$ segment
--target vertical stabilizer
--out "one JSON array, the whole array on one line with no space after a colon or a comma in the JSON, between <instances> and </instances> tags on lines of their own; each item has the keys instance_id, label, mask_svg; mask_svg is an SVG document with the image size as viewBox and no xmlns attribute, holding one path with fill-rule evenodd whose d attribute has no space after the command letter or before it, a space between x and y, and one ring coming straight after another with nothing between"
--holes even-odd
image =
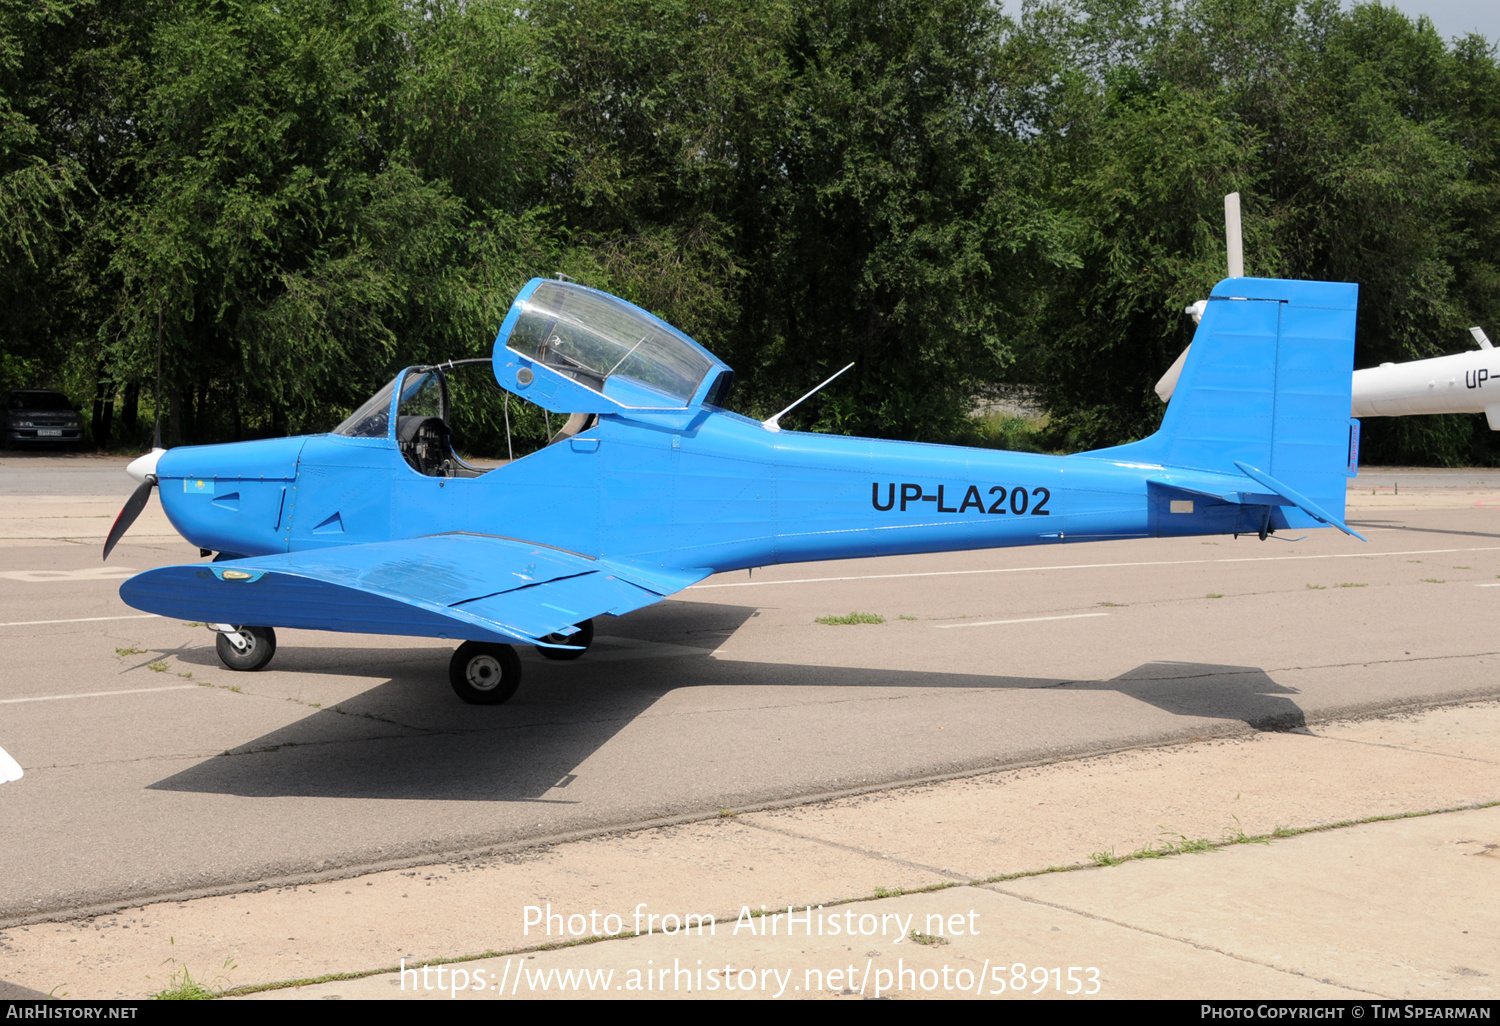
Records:
<instances>
[{"instance_id":1,"label":"vertical stabilizer","mask_svg":"<svg viewBox=\"0 0 1500 1026\"><path fill-rule=\"evenodd\" d=\"M1286 484L1342 520L1351 445L1350 403L1358 286L1353 284L1231 277L1216 285L1192 342L1174 394L1157 432L1141 441L1087 455L1239 475L1238 463L1246 464Z\"/></svg>"}]
</instances>

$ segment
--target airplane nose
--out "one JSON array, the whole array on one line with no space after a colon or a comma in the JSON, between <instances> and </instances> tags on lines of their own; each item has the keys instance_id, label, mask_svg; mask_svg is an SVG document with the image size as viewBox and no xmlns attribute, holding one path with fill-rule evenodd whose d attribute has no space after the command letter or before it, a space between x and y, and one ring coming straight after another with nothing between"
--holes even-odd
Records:
<instances>
[{"instance_id":1,"label":"airplane nose","mask_svg":"<svg viewBox=\"0 0 1500 1026\"><path fill-rule=\"evenodd\" d=\"M167 450L160 448L155 448L150 452L137 458L127 466L126 471L137 483L143 483L148 475L155 475L159 458Z\"/></svg>"}]
</instances>

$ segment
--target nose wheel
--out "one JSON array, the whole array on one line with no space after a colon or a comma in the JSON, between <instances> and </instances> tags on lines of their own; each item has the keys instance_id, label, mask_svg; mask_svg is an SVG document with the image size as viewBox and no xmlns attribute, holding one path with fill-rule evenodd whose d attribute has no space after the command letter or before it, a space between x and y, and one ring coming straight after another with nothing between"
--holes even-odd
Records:
<instances>
[{"instance_id":1,"label":"nose wheel","mask_svg":"<svg viewBox=\"0 0 1500 1026\"><path fill-rule=\"evenodd\" d=\"M451 659L449 669L450 683L457 695L466 703L484 705L496 705L504 703L515 694L521 680L521 663L513 648L507 644L467 641L458 648Z\"/></svg>"},{"instance_id":2,"label":"nose wheel","mask_svg":"<svg viewBox=\"0 0 1500 1026\"><path fill-rule=\"evenodd\" d=\"M272 658L276 649L276 636L273 628L260 626L244 626L216 625L210 625L217 631L215 645L218 656L227 668L237 671L253 671L264 667Z\"/></svg>"},{"instance_id":3,"label":"nose wheel","mask_svg":"<svg viewBox=\"0 0 1500 1026\"><path fill-rule=\"evenodd\" d=\"M562 649L538 647L537 651L544 657L551 660L565 661L579 658L590 646L594 636L594 626L591 618L576 625L579 629L571 635L553 634L540 639L553 644L580 646L576 649Z\"/></svg>"}]
</instances>

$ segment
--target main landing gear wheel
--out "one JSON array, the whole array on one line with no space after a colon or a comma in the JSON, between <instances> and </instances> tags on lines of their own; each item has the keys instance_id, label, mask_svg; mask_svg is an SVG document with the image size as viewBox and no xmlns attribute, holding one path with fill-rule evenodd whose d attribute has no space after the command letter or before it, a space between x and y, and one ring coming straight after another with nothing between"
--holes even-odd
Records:
<instances>
[{"instance_id":1,"label":"main landing gear wheel","mask_svg":"<svg viewBox=\"0 0 1500 1026\"><path fill-rule=\"evenodd\" d=\"M554 644L578 645L582 647L575 650L538 647L537 651L544 657L551 660L565 661L579 658L591 645L594 635L594 626L591 618L577 625L579 631L569 636L555 634L544 636L541 640Z\"/></svg>"},{"instance_id":2,"label":"main landing gear wheel","mask_svg":"<svg viewBox=\"0 0 1500 1026\"><path fill-rule=\"evenodd\" d=\"M228 635L222 632L216 634L215 646L218 656L227 668L237 671L254 671L262 668L270 661L276 651L276 637L273 628L261 626L241 626L236 629L237 638L245 644L243 648L237 647Z\"/></svg>"},{"instance_id":3,"label":"main landing gear wheel","mask_svg":"<svg viewBox=\"0 0 1500 1026\"><path fill-rule=\"evenodd\" d=\"M450 683L457 695L468 704L495 705L504 703L514 695L519 687L522 667L518 656L510 645L484 642L467 641L458 648L451 659L449 669Z\"/></svg>"}]
</instances>

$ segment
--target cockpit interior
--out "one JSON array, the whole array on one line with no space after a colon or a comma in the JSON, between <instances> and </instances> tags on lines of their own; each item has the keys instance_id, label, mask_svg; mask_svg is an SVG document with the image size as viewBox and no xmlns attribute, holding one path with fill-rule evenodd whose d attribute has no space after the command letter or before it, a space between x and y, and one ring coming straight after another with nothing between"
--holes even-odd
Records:
<instances>
[{"instance_id":1,"label":"cockpit interior","mask_svg":"<svg viewBox=\"0 0 1500 1026\"><path fill-rule=\"evenodd\" d=\"M509 460L517 458L515 440L522 435L532 448L558 443L592 427L599 413L566 410L671 411L725 403L734 372L701 346L665 322L628 302L570 282L533 279L519 294L497 338L495 355L405 368L332 432L344 436L388 439L417 474L438 477L478 477L494 467L479 467L458 455L457 434L482 435ZM482 413L465 407L503 396L503 409ZM458 371L481 367L494 370L492 374L472 373L458 376ZM523 430L512 432L513 419L526 422ZM455 392L463 398L459 411L453 405ZM555 432L553 416L565 418Z\"/></svg>"},{"instance_id":2,"label":"cockpit interior","mask_svg":"<svg viewBox=\"0 0 1500 1026\"><path fill-rule=\"evenodd\" d=\"M503 398L507 456L515 456L510 435L511 397L493 382L490 358L477 358L406 368L331 432L352 437L386 438L394 441L410 469L425 476L452 478L475 478L495 467L474 465L460 456L455 447L455 409L451 384L454 373L475 368L464 376L472 389L476 386ZM557 421L542 412L546 445L554 444L590 428L597 419L597 415L576 413L566 418L556 431L550 430Z\"/></svg>"}]
</instances>

